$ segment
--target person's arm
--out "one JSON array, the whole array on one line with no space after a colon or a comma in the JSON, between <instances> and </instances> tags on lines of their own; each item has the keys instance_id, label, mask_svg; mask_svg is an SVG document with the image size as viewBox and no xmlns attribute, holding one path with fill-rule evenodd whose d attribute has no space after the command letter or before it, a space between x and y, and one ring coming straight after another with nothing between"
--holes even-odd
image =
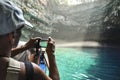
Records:
<instances>
[{"instance_id":1,"label":"person's arm","mask_svg":"<svg viewBox=\"0 0 120 80\"><path fill-rule=\"evenodd\" d=\"M40 53L37 54L39 55L35 55L36 53L35 48L34 50L33 48L29 50L31 54L30 55L28 60L31 62L35 63L35 64L39 65L40 61Z\"/></svg>"},{"instance_id":2,"label":"person's arm","mask_svg":"<svg viewBox=\"0 0 120 80\"><path fill-rule=\"evenodd\" d=\"M53 79L46 75L45 72L43 72L39 66L37 64L33 63L32 64L34 68L34 79L32 80L55 80L57 79Z\"/></svg>"},{"instance_id":3,"label":"person's arm","mask_svg":"<svg viewBox=\"0 0 120 80\"><path fill-rule=\"evenodd\" d=\"M33 70L34 70L33 75L33 80L53 80L48 76L41 70L37 64L33 63L32 62ZM26 73L26 67L24 63L22 62L20 62L21 71L20 69L20 71L19 80L26 80L26 76L27 78Z\"/></svg>"},{"instance_id":4,"label":"person's arm","mask_svg":"<svg viewBox=\"0 0 120 80\"><path fill-rule=\"evenodd\" d=\"M49 76L48 76L41 70L37 64L33 63L32 63L34 71L34 76L33 77L34 79L32 80L60 80L58 69L56 63L54 52L55 51L55 47L54 42L52 38L49 38L48 43L46 50L48 56L49 62ZM21 71L24 71L20 73L22 74L20 75L23 75L24 77L25 73L25 69ZM24 65L21 66L24 67Z\"/></svg>"},{"instance_id":5,"label":"person's arm","mask_svg":"<svg viewBox=\"0 0 120 80\"><path fill-rule=\"evenodd\" d=\"M51 79L56 80L60 80L60 78L57 66L55 56L54 54L55 50L55 43L53 39L49 37L48 44L46 50L48 56L49 66L49 75Z\"/></svg>"},{"instance_id":6,"label":"person's arm","mask_svg":"<svg viewBox=\"0 0 120 80\"><path fill-rule=\"evenodd\" d=\"M23 46L21 46L17 48L12 48L11 53L11 57L13 57L20 53L21 53L26 50L27 50L27 47Z\"/></svg>"},{"instance_id":7,"label":"person's arm","mask_svg":"<svg viewBox=\"0 0 120 80\"><path fill-rule=\"evenodd\" d=\"M13 57L20 53L21 53L26 50L33 48L35 48L37 40L42 39L39 37L35 37L37 38L33 38L29 40L26 44L20 47L14 48L12 48L11 53L11 57Z\"/></svg>"}]
</instances>

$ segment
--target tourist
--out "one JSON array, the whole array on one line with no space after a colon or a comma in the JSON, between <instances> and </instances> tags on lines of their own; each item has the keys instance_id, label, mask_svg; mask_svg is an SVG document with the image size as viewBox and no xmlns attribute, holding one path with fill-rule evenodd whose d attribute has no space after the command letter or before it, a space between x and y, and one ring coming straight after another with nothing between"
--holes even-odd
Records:
<instances>
[{"instance_id":1,"label":"tourist","mask_svg":"<svg viewBox=\"0 0 120 80\"><path fill-rule=\"evenodd\" d=\"M53 39L49 37L48 42L48 44L46 50L48 56L49 64L49 76L46 75L39 67L39 66L33 63L29 62L25 62L25 63L17 61L10 57L11 55L11 50L13 46L15 41L17 41L16 38L17 33L21 33L22 28L26 25L32 26L31 24L24 19L22 11L16 6L11 2L6 0L0 0L0 71L1 71L0 75L0 79L3 80L52 80L60 80L59 75L55 59L54 50L55 52L55 43ZM18 40L18 42L21 35L17 38ZM23 47L25 47L24 45Z\"/></svg>"}]
</instances>

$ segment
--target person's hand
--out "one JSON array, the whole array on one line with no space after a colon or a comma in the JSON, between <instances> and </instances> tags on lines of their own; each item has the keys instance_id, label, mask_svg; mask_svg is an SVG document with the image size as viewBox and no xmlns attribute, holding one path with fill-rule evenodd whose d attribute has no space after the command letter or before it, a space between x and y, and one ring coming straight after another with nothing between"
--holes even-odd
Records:
<instances>
[{"instance_id":1,"label":"person's hand","mask_svg":"<svg viewBox=\"0 0 120 80\"><path fill-rule=\"evenodd\" d=\"M37 38L33 38L28 41L24 46L28 49L33 48L35 48L38 41L38 40L42 39L39 37L35 37Z\"/></svg>"},{"instance_id":2,"label":"person's hand","mask_svg":"<svg viewBox=\"0 0 120 80\"><path fill-rule=\"evenodd\" d=\"M48 61L49 65L48 67L49 71L49 75L52 80L60 80L60 78L57 66L55 56L54 54L55 50L55 41L50 37L49 37L47 46L46 51L46 52L48 56L48 59L49 63Z\"/></svg>"},{"instance_id":3,"label":"person's hand","mask_svg":"<svg viewBox=\"0 0 120 80\"><path fill-rule=\"evenodd\" d=\"M48 39L48 42L47 46L46 51L48 55L50 54L54 54L55 50L55 42L50 36Z\"/></svg>"}]
</instances>

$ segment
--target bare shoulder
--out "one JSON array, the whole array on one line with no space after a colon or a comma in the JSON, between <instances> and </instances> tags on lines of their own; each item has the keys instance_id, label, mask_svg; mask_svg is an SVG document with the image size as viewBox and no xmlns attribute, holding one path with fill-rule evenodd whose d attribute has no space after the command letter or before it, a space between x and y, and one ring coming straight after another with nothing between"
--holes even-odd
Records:
<instances>
[{"instance_id":1,"label":"bare shoulder","mask_svg":"<svg viewBox=\"0 0 120 80\"><path fill-rule=\"evenodd\" d=\"M32 80L51 80L39 67L39 66L34 63L32 63L34 71L34 76L33 77L34 79ZM21 67L20 71L19 80L25 80L26 78L26 73L25 64L22 62L20 62L20 67Z\"/></svg>"},{"instance_id":2,"label":"bare shoulder","mask_svg":"<svg viewBox=\"0 0 120 80\"><path fill-rule=\"evenodd\" d=\"M51 80L39 67L39 66L34 63L32 63L34 70L34 80Z\"/></svg>"}]
</instances>

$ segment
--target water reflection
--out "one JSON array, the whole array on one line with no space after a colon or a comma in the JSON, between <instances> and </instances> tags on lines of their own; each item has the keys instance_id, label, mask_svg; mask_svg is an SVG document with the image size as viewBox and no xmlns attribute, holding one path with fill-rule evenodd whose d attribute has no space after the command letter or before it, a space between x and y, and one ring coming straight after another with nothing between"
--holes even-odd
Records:
<instances>
[{"instance_id":1,"label":"water reflection","mask_svg":"<svg viewBox=\"0 0 120 80\"><path fill-rule=\"evenodd\" d=\"M57 48L56 55L57 62L60 73L61 80L120 80L120 76L119 78L120 72L120 53L119 55L120 50L119 49L111 48L96 48L98 49L92 48L84 48L80 49L76 48Z\"/></svg>"},{"instance_id":2,"label":"water reflection","mask_svg":"<svg viewBox=\"0 0 120 80\"><path fill-rule=\"evenodd\" d=\"M120 80L120 76L119 78L120 72L120 53L119 55L120 50L115 48L98 48L96 54L97 52L98 56L96 59L97 64L92 66L87 70L90 76L89 79L91 80L95 80L93 79L98 80Z\"/></svg>"},{"instance_id":3,"label":"water reflection","mask_svg":"<svg viewBox=\"0 0 120 80\"><path fill-rule=\"evenodd\" d=\"M95 65L96 63L95 64L95 59L92 57L96 57L86 52L79 50L81 49L67 48L57 48L56 54L57 64L58 62L58 67L60 72L61 80L81 80L86 79L88 75L87 72L87 68L88 70L91 65Z\"/></svg>"}]
</instances>

